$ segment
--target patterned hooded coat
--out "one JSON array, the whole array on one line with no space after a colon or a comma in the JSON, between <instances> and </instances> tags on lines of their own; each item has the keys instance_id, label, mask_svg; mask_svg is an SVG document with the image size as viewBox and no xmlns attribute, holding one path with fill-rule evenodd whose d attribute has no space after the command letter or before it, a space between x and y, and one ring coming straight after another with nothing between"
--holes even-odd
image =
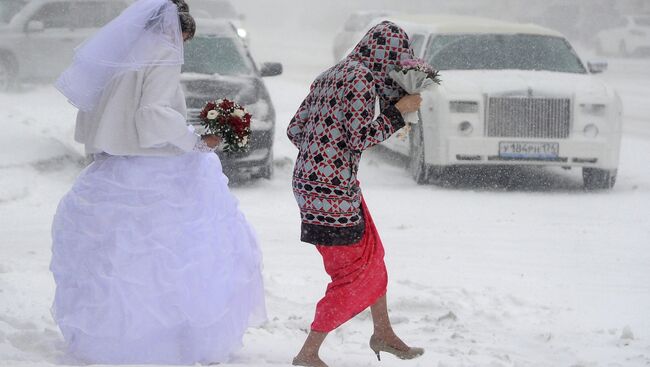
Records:
<instances>
[{"instance_id":1,"label":"patterned hooded coat","mask_svg":"<svg viewBox=\"0 0 650 367\"><path fill-rule=\"evenodd\" d=\"M394 105L406 93L387 76L400 61L414 58L406 32L393 23L383 22L370 30L347 58L323 73L312 84L310 92L291 121L287 130L288 137L299 150L292 181L294 194L300 209L302 222L301 241L319 245L352 245L363 237L365 227L361 204L361 192L357 178L358 165L363 151L387 139L405 125L402 116ZM380 101L381 115L374 119L376 98Z\"/></svg>"}]
</instances>

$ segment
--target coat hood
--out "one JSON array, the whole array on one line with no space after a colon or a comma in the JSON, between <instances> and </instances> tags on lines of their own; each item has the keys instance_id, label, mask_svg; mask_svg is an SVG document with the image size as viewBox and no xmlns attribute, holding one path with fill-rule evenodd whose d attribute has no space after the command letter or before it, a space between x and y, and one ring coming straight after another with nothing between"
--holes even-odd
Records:
<instances>
[{"instance_id":1,"label":"coat hood","mask_svg":"<svg viewBox=\"0 0 650 367\"><path fill-rule=\"evenodd\" d=\"M350 54L347 59L359 61L371 71L377 84L376 90L383 103L395 103L407 93L395 83L388 75L401 61L415 58L414 54L410 46L410 41L406 32L394 23L388 21L384 21L370 29L368 32Z\"/></svg>"}]
</instances>

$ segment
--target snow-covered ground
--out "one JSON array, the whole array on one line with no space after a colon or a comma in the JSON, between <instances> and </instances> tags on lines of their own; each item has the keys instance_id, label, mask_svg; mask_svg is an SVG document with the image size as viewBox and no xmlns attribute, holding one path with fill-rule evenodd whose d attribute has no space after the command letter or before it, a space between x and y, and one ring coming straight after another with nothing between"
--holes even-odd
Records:
<instances>
[{"instance_id":1,"label":"snow-covered ground","mask_svg":"<svg viewBox=\"0 0 650 367\"><path fill-rule=\"evenodd\" d=\"M396 330L408 343L428 350L420 360L399 361L387 355L379 364L367 344L372 329L368 312L363 313L328 337L321 357L332 366L581 366L650 366L650 170L646 161L650 152L650 61L614 60L606 78L619 89L625 105L625 129L618 183L612 192L584 193L579 171L514 170L508 180L488 172L472 172L455 180L454 186L418 186L410 179L401 162L374 150L364 156L360 175L364 192L385 244L390 277L389 304ZM50 223L57 204L84 164L80 150L71 139L75 112L52 87L35 87L19 93L0 94L0 366L50 366L60 364L62 339L49 313L55 285L48 270L50 254ZM278 132L276 138L276 176L271 180L234 185L243 210L259 232L264 253L269 322L262 328L250 330L231 365L250 366L288 365L307 334L316 301L322 296L327 282L320 257L312 246L298 243L299 217L289 184L295 151L282 132L307 90L310 81L329 60L302 68L289 64L284 76L267 81L278 111Z\"/></svg>"}]
</instances>

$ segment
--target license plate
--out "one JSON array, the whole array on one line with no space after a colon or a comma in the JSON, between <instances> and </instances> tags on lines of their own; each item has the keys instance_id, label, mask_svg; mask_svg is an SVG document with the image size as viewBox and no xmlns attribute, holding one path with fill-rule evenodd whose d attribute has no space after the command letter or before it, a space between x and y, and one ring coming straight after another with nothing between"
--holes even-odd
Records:
<instances>
[{"instance_id":1,"label":"license plate","mask_svg":"<svg viewBox=\"0 0 650 367\"><path fill-rule=\"evenodd\" d=\"M553 159L559 157L559 143L524 142L499 142L499 156L503 158L524 159Z\"/></svg>"}]
</instances>

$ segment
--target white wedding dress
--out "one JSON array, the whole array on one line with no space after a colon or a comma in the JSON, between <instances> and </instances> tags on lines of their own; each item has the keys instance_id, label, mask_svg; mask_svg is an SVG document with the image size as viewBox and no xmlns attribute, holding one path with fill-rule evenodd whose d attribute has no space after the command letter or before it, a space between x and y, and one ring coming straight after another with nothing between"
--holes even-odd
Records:
<instances>
[{"instance_id":1,"label":"white wedding dress","mask_svg":"<svg viewBox=\"0 0 650 367\"><path fill-rule=\"evenodd\" d=\"M230 192L218 158L214 153L186 153L178 156L152 157L97 155L95 162L85 169L59 205L53 224L53 252L51 266L57 285L53 314L65 338L69 352L83 362L105 364L187 364L224 362L241 344L245 329L266 319L261 271L261 255L255 235L238 207L238 202Z\"/></svg>"},{"instance_id":2,"label":"white wedding dress","mask_svg":"<svg viewBox=\"0 0 650 367\"><path fill-rule=\"evenodd\" d=\"M68 354L84 363L101 364L205 364L225 362L240 345L246 329L265 321L264 291L261 270L261 254L256 237L229 190L219 159L213 152L203 153L206 144L187 126L185 98L180 82L183 46L178 6L168 0L138 0L76 50L72 65L60 77L55 86L79 109L75 137L95 159L81 174L61 201L53 221L53 240L51 268L57 285L52 313L64 337Z\"/></svg>"}]
</instances>

